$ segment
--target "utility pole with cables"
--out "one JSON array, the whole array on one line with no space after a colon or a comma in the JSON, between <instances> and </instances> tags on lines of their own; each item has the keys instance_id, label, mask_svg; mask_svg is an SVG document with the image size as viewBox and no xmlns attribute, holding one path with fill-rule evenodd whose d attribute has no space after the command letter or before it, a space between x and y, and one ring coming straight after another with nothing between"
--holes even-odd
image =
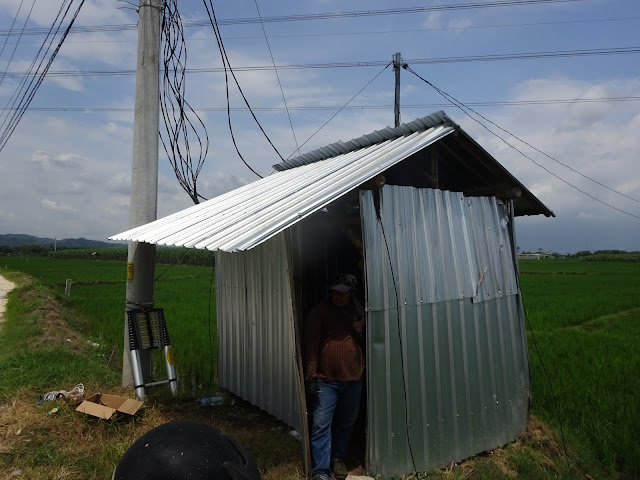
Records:
<instances>
[{"instance_id":1,"label":"utility pole with cables","mask_svg":"<svg viewBox=\"0 0 640 480\"><path fill-rule=\"evenodd\" d=\"M395 91L394 114L394 126L397 127L400 125L400 70L402 67L402 61L401 52L396 52L393 58L393 67L395 74Z\"/></svg>"},{"instance_id":2,"label":"utility pole with cables","mask_svg":"<svg viewBox=\"0 0 640 480\"><path fill-rule=\"evenodd\" d=\"M159 120L161 36L161 23L164 0L140 0L138 10L139 16L133 143L130 215L130 229L155 220L157 216L157 187L159 142L158 138ZM154 304L154 283L155 245L145 243L129 242L128 247L126 298L126 311L142 308L152 308ZM151 371L151 355L149 350L139 352L141 369L134 369L130 356L128 316L125 311L125 336L124 340L122 385L126 387L135 387L139 396L144 396L144 378L149 378Z\"/></svg>"}]
</instances>

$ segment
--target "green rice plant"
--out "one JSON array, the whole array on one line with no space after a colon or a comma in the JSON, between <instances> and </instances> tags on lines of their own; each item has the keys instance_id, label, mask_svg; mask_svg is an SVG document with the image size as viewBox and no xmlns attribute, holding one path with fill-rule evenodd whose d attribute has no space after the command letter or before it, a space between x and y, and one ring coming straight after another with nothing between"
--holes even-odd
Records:
<instances>
[{"instance_id":1,"label":"green rice plant","mask_svg":"<svg viewBox=\"0 0 640 480\"><path fill-rule=\"evenodd\" d=\"M67 260L44 257L1 257L0 262L0 274L3 268L20 271L40 280L64 293L66 280L70 279L76 283L95 283L126 281L126 263L122 262L96 261L90 261L86 259L75 259Z\"/></svg>"},{"instance_id":2,"label":"green rice plant","mask_svg":"<svg viewBox=\"0 0 640 480\"><path fill-rule=\"evenodd\" d=\"M215 378L217 366L217 346L215 315L215 286L212 267L177 265L156 265L155 274L154 296L155 306L164 310L179 380L179 387L184 394L191 395L215 391L217 384ZM80 317L87 319L90 334L110 352L109 357L115 365L121 365L123 352L126 297L126 264L114 261L97 261L74 259L65 260L46 258L31 258L7 257L7 266L24 272L46 283L61 302L75 309ZM166 370L161 352L153 352L155 377L159 380L166 378ZM66 278L72 279L71 297L64 297Z\"/></svg>"},{"instance_id":3,"label":"green rice plant","mask_svg":"<svg viewBox=\"0 0 640 480\"><path fill-rule=\"evenodd\" d=\"M157 264L168 264L197 265L210 266L214 264L214 256L213 252L191 248L177 247L156 247L155 259ZM59 250L55 252L49 252L49 256L59 259L64 259L93 260L97 262L106 260L121 261L126 262L128 257L128 248L103 248L93 249L79 248Z\"/></svg>"},{"instance_id":4,"label":"green rice plant","mask_svg":"<svg viewBox=\"0 0 640 480\"><path fill-rule=\"evenodd\" d=\"M529 318L534 330L577 325L601 316L626 310L639 306L639 282L637 281L640 265L633 263L592 263L573 260L523 260L519 262L522 293Z\"/></svg>"},{"instance_id":5,"label":"green rice plant","mask_svg":"<svg viewBox=\"0 0 640 480\"><path fill-rule=\"evenodd\" d=\"M530 323L529 341L532 377L533 410L540 418L557 426L562 422L567 433L592 447L600 461L609 468L637 476L640 472L640 452L635 438L640 429L640 404L637 400L637 394L640 390L640 352L637 347L640 340L640 284L637 280L640 270L635 263L600 263L556 260L540 261L520 261L523 296Z\"/></svg>"},{"instance_id":6,"label":"green rice plant","mask_svg":"<svg viewBox=\"0 0 640 480\"><path fill-rule=\"evenodd\" d=\"M75 248L61 249L53 252L49 252L49 256L53 258L67 260L71 259L92 260L108 260L127 261L128 249L127 247L115 247L113 248L98 248L94 249L84 248ZM94 252L97 256L94 258Z\"/></svg>"},{"instance_id":7,"label":"green rice plant","mask_svg":"<svg viewBox=\"0 0 640 480\"><path fill-rule=\"evenodd\" d=\"M633 261L637 262L640 257L640 252L628 252L630 253L606 254L599 254L597 253L592 255L581 257L580 260L584 262L633 262Z\"/></svg>"}]
</instances>

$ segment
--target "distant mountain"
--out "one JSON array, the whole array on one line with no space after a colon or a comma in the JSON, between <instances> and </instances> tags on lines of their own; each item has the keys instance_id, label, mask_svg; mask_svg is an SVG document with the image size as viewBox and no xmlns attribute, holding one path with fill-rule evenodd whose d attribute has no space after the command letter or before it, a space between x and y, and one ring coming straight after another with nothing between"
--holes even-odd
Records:
<instances>
[{"instance_id":1,"label":"distant mountain","mask_svg":"<svg viewBox=\"0 0 640 480\"><path fill-rule=\"evenodd\" d=\"M25 245L33 245L52 246L56 243L58 247L75 248L117 248L126 247L127 243L117 243L105 242L80 238L61 239L57 240L50 238L45 238L22 234L0 234L0 245L15 247Z\"/></svg>"}]
</instances>

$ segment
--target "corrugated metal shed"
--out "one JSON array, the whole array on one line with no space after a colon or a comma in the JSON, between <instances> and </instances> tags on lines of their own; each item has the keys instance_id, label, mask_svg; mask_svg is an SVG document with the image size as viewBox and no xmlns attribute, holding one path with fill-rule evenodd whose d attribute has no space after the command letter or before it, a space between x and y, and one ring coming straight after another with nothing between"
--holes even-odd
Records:
<instances>
[{"instance_id":1,"label":"corrugated metal shed","mask_svg":"<svg viewBox=\"0 0 640 480\"><path fill-rule=\"evenodd\" d=\"M516 438L526 427L529 387L527 347L514 252L514 215L553 213L442 112L400 126L381 130L344 143L339 142L276 165L277 173L221 196L143 226L115 235L111 239L216 250L220 384L304 432L307 422L301 383L301 350L299 335L308 302L327 292L324 282L335 269L336 249L360 255L363 247L346 235L342 227L357 229L364 243L366 281L367 335L368 472L393 478L462 459ZM381 189L365 190L363 184L383 173L388 183ZM328 231L343 234L340 246ZM322 248L306 248L310 237ZM304 444L308 455L308 437L303 434Z\"/></svg>"},{"instance_id":2,"label":"corrugated metal shed","mask_svg":"<svg viewBox=\"0 0 640 480\"><path fill-rule=\"evenodd\" d=\"M298 369L293 311L290 284L290 278L284 234L280 234L250 251L231 254L222 252L216 253L216 303L217 309L219 382L221 386L265 410L299 431L304 431L300 399L300 386L301 380Z\"/></svg>"},{"instance_id":3,"label":"corrugated metal shed","mask_svg":"<svg viewBox=\"0 0 640 480\"><path fill-rule=\"evenodd\" d=\"M393 140L387 140L319 162L274 174L210 200L147 224L110 237L111 240L136 241L162 245L179 246L230 252L248 250L289 227L384 171L454 131L453 127L440 125Z\"/></svg>"},{"instance_id":4,"label":"corrugated metal shed","mask_svg":"<svg viewBox=\"0 0 640 480\"><path fill-rule=\"evenodd\" d=\"M446 465L513 440L524 431L527 422L529 385L527 344L520 309L519 292L510 235L512 219L508 206L494 198L465 198L459 193L426 189L384 186L379 219L371 191L361 192L362 212L366 258L368 342L367 348L369 443L370 470L387 478Z\"/></svg>"}]
</instances>

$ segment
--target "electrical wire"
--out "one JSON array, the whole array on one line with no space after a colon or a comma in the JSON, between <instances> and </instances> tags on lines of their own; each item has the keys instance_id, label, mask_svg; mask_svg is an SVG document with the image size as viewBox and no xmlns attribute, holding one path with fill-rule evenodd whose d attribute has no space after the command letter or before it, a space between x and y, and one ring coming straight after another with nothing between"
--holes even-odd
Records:
<instances>
[{"instance_id":1,"label":"electrical wire","mask_svg":"<svg viewBox=\"0 0 640 480\"><path fill-rule=\"evenodd\" d=\"M464 102L468 106L490 107L497 106L517 106L540 105L576 104L585 103L612 103L640 101L640 96L626 96L622 97L605 97L558 99L550 99L506 101ZM78 112L89 113L112 112L133 112L135 108L99 107L30 107L29 111L54 112ZM389 104L385 105L363 105L343 106L342 109L349 110L378 110L393 109L394 105ZM448 103L408 104L402 104L402 109L444 108L452 105ZM333 111L342 107L334 106L301 106L288 108L294 111ZM285 109L281 107L252 107L254 111L273 112L279 112ZM211 112L226 112L226 107L198 107L198 111ZM247 107L231 107L230 111L248 111Z\"/></svg>"},{"instance_id":2,"label":"electrical wire","mask_svg":"<svg viewBox=\"0 0 640 480\"><path fill-rule=\"evenodd\" d=\"M404 349L401 332L401 319L398 289L395 277L390 251L381 217L382 189L379 189L378 193L379 203L376 209L376 214L383 236L392 277L395 294L397 318L398 336L400 351L401 368L404 399L404 411L406 427L406 435L413 471L417 473L417 469L409 431L410 430L409 415L407 384L405 373Z\"/></svg>"},{"instance_id":3,"label":"electrical wire","mask_svg":"<svg viewBox=\"0 0 640 480\"><path fill-rule=\"evenodd\" d=\"M52 36L52 32L59 18L64 6L64 2L60 8L54 22L50 28L47 36L41 45L30 65L26 73L22 77L4 109L5 112L10 102L11 104L11 109L14 113L11 119L17 118L19 116L22 109L22 100L18 103L18 107L14 108L21 94L27 83L27 78L32 77L29 86L31 86L46 55L57 33L57 30ZM35 74L32 74L34 68L39 58L42 51L46 44L49 37L51 37L51 39L44 55L39 64ZM9 116L7 115L0 126L0 129L5 126L6 122L9 120ZM7 70L5 69L2 79L4 79L7 75ZM26 93L22 97L23 100L27 94ZM35 4L35 0L32 5L32 9Z\"/></svg>"},{"instance_id":4,"label":"electrical wire","mask_svg":"<svg viewBox=\"0 0 640 480\"><path fill-rule=\"evenodd\" d=\"M478 2L444 5L438 5L398 8L357 11L345 11L291 15L256 18L248 18L222 19L217 22L218 25L238 25L262 23L273 23L307 21L328 20L347 18L356 18L412 14L445 11L468 10L472 9L477 10L487 8L568 3L581 2L586 0L503 0L501 1ZM137 31L137 24L124 24L122 25L104 25L80 26L76 29L76 33L89 33L119 31ZM210 22L204 21L192 21L183 23L185 27L199 27L208 26ZM44 34L46 30L38 28L28 30L28 35L35 35ZM4 31L0 31L0 36L8 34Z\"/></svg>"},{"instance_id":5,"label":"electrical wire","mask_svg":"<svg viewBox=\"0 0 640 480\"><path fill-rule=\"evenodd\" d=\"M27 23L30 16L30 12L21 31L21 35L19 36L11 56L0 79L0 86L4 79L7 71L19 44L23 33ZM19 7L13 20L9 31L12 32L16 21L22 8L24 0L21 0ZM1 50L0 51L0 56L1 58L9 38L8 34L4 42ZM31 11L32 10L36 0L34 0Z\"/></svg>"},{"instance_id":6,"label":"electrical wire","mask_svg":"<svg viewBox=\"0 0 640 480\"><path fill-rule=\"evenodd\" d=\"M422 59L404 59L405 63L416 64L447 64L501 61L534 60L556 58L589 57L594 56L626 55L640 54L640 46L628 46L626 47L619 47L573 50L562 50L503 54L491 54L467 56L438 57ZM381 67L387 64L387 60L375 60L371 61L360 61L321 63L299 64L267 65L234 67L228 71L233 72L271 71L275 68L279 70L308 70L375 67ZM136 70L116 70L62 71L51 71L48 76L65 77L106 76L135 75ZM224 73L226 67L213 67L185 69L186 74L215 73ZM9 72L8 76L29 76L30 72Z\"/></svg>"},{"instance_id":7,"label":"electrical wire","mask_svg":"<svg viewBox=\"0 0 640 480\"><path fill-rule=\"evenodd\" d=\"M229 84L226 54L223 45L221 35L218 28L212 3L210 6L212 11L209 10L209 5L207 5L206 0L203 0L206 9L210 19L212 28L213 28L220 53L225 75L225 87L227 107L227 113L228 125L234 147L239 157L248 169L260 178L264 178L249 165L240 152L234 134L231 120L230 109ZM242 94L242 95L244 99L244 94ZM239 84L238 87L240 89Z\"/></svg>"},{"instance_id":8,"label":"electrical wire","mask_svg":"<svg viewBox=\"0 0 640 480\"><path fill-rule=\"evenodd\" d=\"M437 87L432 83L422 77L405 64L403 67L429 85L452 104L462 111L466 115L477 123L490 133L499 139L508 146L559 180L583 194L600 203L610 208L640 220L640 216L615 207L584 191L548 169L526 154L489 128L479 120L472 116L467 110L473 112L480 117L485 118L450 95ZM609 189L626 197L628 196L608 187ZM599 184L600 183L583 174L583 176ZM524 143L525 142L514 136L516 138Z\"/></svg>"},{"instance_id":9,"label":"electrical wire","mask_svg":"<svg viewBox=\"0 0 640 480\"><path fill-rule=\"evenodd\" d=\"M507 130L503 128L471 108L465 105L468 109L478 116L519 141L523 143L535 151L543 155L568 169L593 182L604 188L633 201L640 203L640 201L608 186L582 173L568 165L558 160Z\"/></svg>"},{"instance_id":10,"label":"electrical wire","mask_svg":"<svg viewBox=\"0 0 640 480\"><path fill-rule=\"evenodd\" d=\"M485 29L527 27L581 24L610 22L633 21L640 20L640 17L629 17L604 18L596 19L582 19L536 22L478 25L436 27L413 29L355 31L311 33L285 34L271 34L269 38L296 38L319 37L360 36L387 35L409 34L421 32L450 31L477 30ZM91 40L85 38L81 40L68 40L67 43L129 43L132 41L127 39ZM208 24L201 21L183 21L183 28L208 26ZM248 35L240 36L227 36L226 40L239 40L263 38L264 36ZM81 33L78 29L85 29L85 33L91 33L91 26L85 27L76 27L70 34ZM197 41L211 41L212 37L195 37L190 37L190 42ZM114 31L129 31L128 26L112 25ZM9 37L15 35L10 31L0 31L0 37L4 36ZM22 43L28 45L30 42ZM38 35L37 32L31 35Z\"/></svg>"},{"instance_id":11,"label":"electrical wire","mask_svg":"<svg viewBox=\"0 0 640 480\"><path fill-rule=\"evenodd\" d=\"M349 103L353 100L365 89L383 73L393 62L390 62L377 74L366 84L352 97L348 101L344 106L339 109L319 128L300 146L301 147L305 145L323 128L331 121L343 110L347 107ZM295 153L294 150L286 159L290 159ZM299 148L297 149L299 152Z\"/></svg>"},{"instance_id":12,"label":"electrical wire","mask_svg":"<svg viewBox=\"0 0 640 480\"><path fill-rule=\"evenodd\" d=\"M84 0L81 0L76 10L70 20L59 41L57 46L51 54L44 68L41 68L46 56L61 28L63 23L73 4L73 0L71 0L68 4L66 9L62 15L66 1L64 1L59 10L55 20L50 29L50 33L47 38L51 37L48 45L44 54L40 60L35 74L30 75L31 79L25 90L25 88L28 76L23 77L19 87L14 93L12 109L20 97L18 106L13 112L10 119L8 114L5 118L0 128L5 128L0 135L0 151L3 150L12 134L23 116L41 84L48 72L51 65L59 52L81 9L84 4ZM31 65L29 71L32 71L48 39L45 39Z\"/></svg>"},{"instance_id":13,"label":"electrical wire","mask_svg":"<svg viewBox=\"0 0 640 480\"><path fill-rule=\"evenodd\" d=\"M235 138L231 122L229 90L228 73L231 73L239 92L242 97L254 120L264 136L277 154L283 161L287 161L282 156L271 140L258 120L249 103L237 79L226 52L213 7L212 1L208 0L210 5L207 5L207 0L203 0L212 27L215 34L223 65L225 76L225 80L227 103L227 113L229 129L235 149L244 164L255 174L260 178L264 178L254 170L246 161L239 151Z\"/></svg>"},{"instance_id":14,"label":"electrical wire","mask_svg":"<svg viewBox=\"0 0 640 480\"><path fill-rule=\"evenodd\" d=\"M261 26L263 31L265 40L268 48L274 69L278 82L287 114L289 122L292 132L295 144L299 153L299 148L297 139L295 133L288 107L284 93L282 85L275 62L264 24L261 21ZM261 18L260 10L259 9L257 0L254 0L258 14L259 18Z\"/></svg>"},{"instance_id":15,"label":"electrical wire","mask_svg":"<svg viewBox=\"0 0 640 480\"><path fill-rule=\"evenodd\" d=\"M162 30L163 34L163 62L164 66L163 85L160 104L166 133L160 132L160 139L177 179L179 183L195 204L199 203L201 199L207 200L198 192L197 180L205 161L209 146L209 138L204 122L185 98L186 90L186 79L185 72L187 61L187 53L181 18L177 6L176 0L167 0L163 10ZM195 168L189 139L191 134L195 135L199 146L199 151ZM193 115L196 121L190 120Z\"/></svg>"}]
</instances>

